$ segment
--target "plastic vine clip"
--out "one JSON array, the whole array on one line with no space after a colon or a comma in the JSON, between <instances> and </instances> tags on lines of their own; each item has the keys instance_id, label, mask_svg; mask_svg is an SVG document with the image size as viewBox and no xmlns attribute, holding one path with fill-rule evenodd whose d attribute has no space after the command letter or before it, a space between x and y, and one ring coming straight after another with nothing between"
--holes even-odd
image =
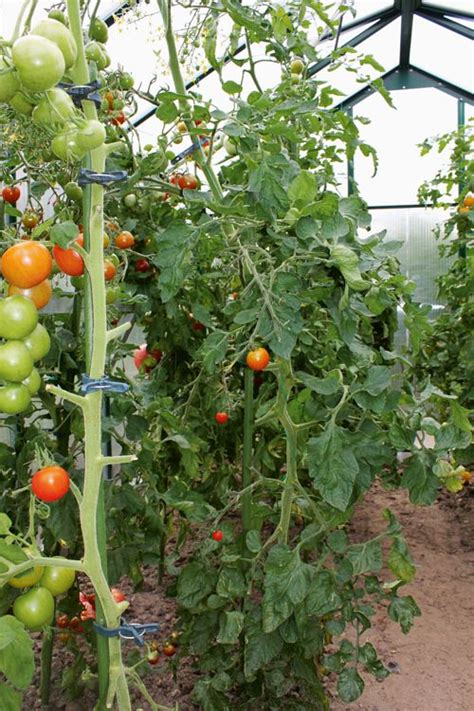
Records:
<instances>
[{"instance_id":1,"label":"plastic vine clip","mask_svg":"<svg viewBox=\"0 0 474 711\"><path fill-rule=\"evenodd\" d=\"M97 90L100 86L99 81L93 81L88 84L82 85L75 85L63 82L58 83L58 87L62 89L71 96L73 103L80 108L82 101L87 100L92 101L97 107L101 107L102 99Z\"/></svg>"},{"instance_id":2,"label":"plastic vine clip","mask_svg":"<svg viewBox=\"0 0 474 711\"><path fill-rule=\"evenodd\" d=\"M128 173L123 170L114 171L107 173L99 173L87 169L81 168L77 181L80 186L84 186L90 184L97 184L105 186L115 182L120 182L126 180L128 177Z\"/></svg>"},{"instance_id":3,"label":"plastic vine clip","mask_svg":"<svg viewBox=\"0 0 474 711\"><path fill-rule=\"evenodd\" d=\"M121 618L119 627L115 628L107 628L94 622L94 628L97 633L108 638L120 636L123 639L132 640L139 646L144 646L144 642L143 638L146 633L157 633L160 629L159 624L155 623L142 624L136 623L127 623L124 618Z\"/></svg>"},{"instance_id":4,"label":"plastic vine clip","mask_svg":"<svg viewBox=\"0 0 474 711\"><path fill-rule=\"evenodd\" d=\"M99 379L92 379L83 373L82 378L82 384L80 389L81 393L86 394L98 391L109 392L124 393L129 390L129 385L123 382L115 381L106 376Z\"/></svg>"}]
</instances>

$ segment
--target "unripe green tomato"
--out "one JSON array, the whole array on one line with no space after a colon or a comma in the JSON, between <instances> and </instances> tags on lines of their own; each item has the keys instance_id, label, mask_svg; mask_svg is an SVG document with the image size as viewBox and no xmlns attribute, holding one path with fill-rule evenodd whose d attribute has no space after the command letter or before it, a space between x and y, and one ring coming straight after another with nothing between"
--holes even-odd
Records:
<instances>
[{"instance_id":1,"label":"unripe green tomato","mask_svg":"<svg viewBox=\"0 0 474 711\"><path fill-rule=\"evenodd\" d=\"M118 286L109 286L106 290L106 304L111 305L115 303L119 299L121 295L121 288Z\"/></svg>"},{"instance_id":2,"label":"unripe green tomato","mask_svg":"<svg viewBox=\"0 0 474 711\"><path fill-rule=\"evenodd\" d=\"M171 161L172 160L176 157L176 153L174 151L170 150L166 150L165 153L166 158Z\"/></svg>"},{"instance_id":3,"label":"unripe green tomato","mask_svg":"<svg viewBox=\"0 0 474 711\"><path fill-rule=\"evenodd\" d=\"M97 68L100 70L105 69L107 64L107 60L105 55L105 51L101 44L97 42L91 42L87 44L85 49L86 57L89 61L93 61L97 64Z\"/></svg>"},{"instance_id":4,"label":"unripe green tomato","mask_svg":"<svg viewBox=\"0 0 474 711\"><path fill-rule=\"evenodd\" d=\"M83 188L73 181L69 181L64 187L64 191L67 197L72 200L76 202L80 202L83 197Z\"/></svg>"},{"instance_id":5,"label":"unripe green tomato","mask_svg":"<svg viewBox=\"0 0 474 711\"><path fill-rule=\"evenodd\" d=\"M40 92L53 88L61 79L65 71L65 62L63 54L56 44L43 36L35 35L28 35L17 39L12 48L12 54L13 62L18 72L20 80L26 90Z\"/></svg>"},{"instance_id":6,"label":"unripe green tomato","mask_svg":"<svg viewBox=\"0 0 474 711\"><path fill-rule=\"evenodd\" d=\"M134 85L134 79L132 75L128 73L124 72L120 74L119 79L119 84L120 88L124 91L127 91L132 89Z\"/></svg>"},{"instance_id":7,"label":"unripe green tomato","mask_svg":"<svg viewBox=\"0 0 474 711\"><path fill-rule=\"evenodd\" d=\"M72 99L63 89L54 88L47 91L34 110L32 115L32 119L35 124L52 127L55 126L61 126L74 116L76 111Z\"/></svg>"},{"instance_id":8,"label":"unripe green tomato","mask_svg":"<svg viewBox=\"0 0 474 711\"><path fill-rule=\"evenodd\" d=\"M183 136L179 134L177 134L173 139L173 143L177 144L181 144L183 141Z\"/></svg>"},{"instance_id":9,"label":"unripe green tomato","mask_svg":"<svg viewBox=\"0 0 474 711\"><path fill-rule=\"evenodd\" d=\"M9 102L20 89L20 82L17 74L12 66L6 62L4 58L0 57L0 102Z\"/></svg>"},{"instance_id":10,"label":"unripe green tomato","mask_svg":"<svg viewBox=\"0 0 474 711\"><path fill-rule=\"evenodd\" d=\"M290 70L292 74L300 74L304 71L305 67L305 65L302 59L298 57L295 57L292 61L290 66Z\"/></svg>"},{"instance_id":11,"label":"unripe green tomato","mask_svg":"<svg viewBox=\"0 0 474 711\"><path fill-rule=\"evenodd\" d=\"M144 151L148 152L152 151L154 147L153 146L152 144L146 144L143 149Z\"/></svg>"},{"instance_id":12,"label":"unripe green tomato","mask_svg":"<svg viewBox=\"0 0 474 711\"><path fill-rule=\"evenodd\" d=\"M30 374L27 378L22 381L22 383L28 390L31 396L36 395L40 389L42 384L41 377L37 369L34 367Z\"/></svg>"},{"instance_id":13,"label":"unripe green tomato","mask_svg":"<svg viewBox=\"0 0 474 711\"><path fill-rule=\"evenodd\" d=\"M237 149L236 145L234 143L230 138L226 136L223 142L223 146L229 156L236 156L238 152Z\"/></svg>"},{"instance_id":14,"label":"unripe green tomato","mask_svg":"<svg viewBox=\"0 0 474 711\"><path fill-rule=\"evenodd\" d=\"M48 17L57 21L60 22L66 26L67 26L67 19L65 15L62 11L53 9L48 13Z\"/></svg>"},{"instance_id":15,"label":"unripe green tomato","mask_svg":"<svg viewBox=\"0 0 474 711\"><path fill-rule=\"evenodd\" d=\"M40 579L43 573L43 566L36 565L15 577L11 578L7 581L10 586L20 589L23 588L28 588L34 586ZM23 550L27 557L30 552L37 553L37 551L31 548L24 548Z\"/></svg>"},{"instance_id":16,"label":"unripe green tomato","mask_svg":"<svg viewBox=\"0 0 474 711\"><path fill-rule=\"evenodd\" d=\"M86 152L99 148L105 142L106 136L106 131L104 126L99 120L88 120L83 126L78 129L76 136L78 147Z\"/></svg>"},{"instance_id":17,"label":"unripe green tomato","mask_svg":"<svg viewBox=\"0 0 474 711\"><path fill-rule=\"evenodd\" d=\"M20 383L31 374L33 367L33 358L31 353L25 343L19 340L11 340L0 346L0 379L13 383Z\"/></svg>"},{"instance_id":18,"label":"unripe green tomato","mask_svg":"<svg viewBox=\"0 0 474 711\"><path fill-rule=\"evenodd\" d=\"M35 362L42 359L49 352L51 345L51 340L48 332L42 324L37 324L36 328L27 337L23 339L23 343L29 351L32 358ZM28 374L31 373L31 369ZM26 379L27 375L24 376Z\"/></svg>"},{"instance_id":19,"label":"unripe green tomato","mask_svg":"<svg viewBox=\"0 0 474 711\"><path fill-rule=\"evenodd\" d=\"M101 43L106 43L109 35L108 28L105 22L99 18L95 17L92 21L90 25L88 34L91 39Z\"/></svg>"},{"instance_id":20,"label":"unripe green tomato","mask_svg":"<svg viewBox=\"0 0 474 711\"><path fill-rule=\"evenodd\" d=\"M40 581L40 585L48 590L54 597L66 593L71 588L75 581L76 573L74 569L70 568L46 566Z\"/></svg>"},{"instance_id":21,"label":"unripe green tomato","mask_svg":"<svg viewBox=\"0 0 474 711\"><path fill-rule=\"evenodd\" d=\"M25 97L21 92L17 92L9 101L10 106L18 113L25 115L31 115L33 111L34 107Z\"/></svg>"},{"instance_id":22,"label":"unripe green tomato","mask_svg":"<svg viewBox=\"0 0 474 711\"><path fill-rule=\"evenodd\" d=\"M120 259L117 254L113 252L109 255L107 257L108 260L113 263L116 268L118 268L120 265Z\"/></svg>"},{"instance_id":23,"label":"unripe green tomato","mask_svg":"<svg viewBox=\"0 0 474 711\"><path fill-rule=\"evenodd\" d=\"M42 587L36 587L16 599L13 606L13 613L18 620L23 623L26 628L32 631L37 631L41 629L46 625L50 625L54 617L54 599L49 590Z\"/></svg>"},{"instance_id":24,"label":"unripe green tomato","mask_svg":"<svg viewBox=\"0 0 474 711\"><path fill-rule=\"evenodd\" d=\"M77 139L77 130L69 128L65 131L55 136L51 144L51 148L54 154L60 159L66 162L69 161L78 161L82 159L86 152L79 145Z\"/></svg>"},{"instance_id":25,"label":"unripe green tomato","mask_svg":"<svg viewBox=\"0 0 474 711\"><path fill-rule=\"evenodd\" d=\"M74 37L69 29L62 23L54 19L46 19L42 21L31 30L31 35L44 37L54 43L61 52L65 62L66 69L72 68L77 58L77 46Z\"/></svg>"},{"instance_id":26,"label":"unripe green tomato","mask_svg":"<svg viewBox=\"0 0 474 711\"><path fill-rule=\"evenodd\" d=\"M31 397L27 387L22 384L10 384L0 388L0 412L12 415L20 414L29 408Z\"/></svg>"},{"instance_id":27,"label":"unripe green tomato","mask_svg":"<svg viewBox=\"0 0 474 711\"><path fill-rule=\"evenodd\" d=\"M291 81L292 84L296 84L300 83L302 78L300 74L295 73L291 73L290 77Z\"/></svg>"},{"instance_id":28,"label":"unripe green tomato","mask_svg":"<svg viewBox=\"0 0 474 711\"><path fill-rule=\"evenodd\" d=\"M136 206L138 201L137 197L135 193L130 193L126 195L125 195L123 199L123 202L126 207L131 208L135 207Z\"/></svg>"},{"instance_id":29,"label":"unripe green tomato","mask_svg":"<svg viewBox=\"0 0 474 711\"><path fill-rule=\"evenodd\" d=\"M33 332L37 325L38 321L38 312L33 302L28 298L22 295L15 295L0 299L0 338L16 340L24 338Z\"/></svg>"}]
</instances>

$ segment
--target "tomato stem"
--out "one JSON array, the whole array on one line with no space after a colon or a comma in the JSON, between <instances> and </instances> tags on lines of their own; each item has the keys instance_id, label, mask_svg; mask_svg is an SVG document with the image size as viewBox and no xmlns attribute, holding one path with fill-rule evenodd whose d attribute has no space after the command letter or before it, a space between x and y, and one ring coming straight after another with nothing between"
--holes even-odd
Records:
<instances>
[{"instance_id":1,"label":"tomato stem","mask_svg":"<svg viewBox=\"0 0 474 711\"><path fill-rule=\"evenodd\" d=\"M250 368L246 368L244 378L244 421L243 444L242 481L242 488L246 492L242 494L241 505L244 534L252 529L252 475L251 470L253 450L253 429L254 425L253 420L254 412L254 376L253 372Z\"/></svg>"}]
</instances>

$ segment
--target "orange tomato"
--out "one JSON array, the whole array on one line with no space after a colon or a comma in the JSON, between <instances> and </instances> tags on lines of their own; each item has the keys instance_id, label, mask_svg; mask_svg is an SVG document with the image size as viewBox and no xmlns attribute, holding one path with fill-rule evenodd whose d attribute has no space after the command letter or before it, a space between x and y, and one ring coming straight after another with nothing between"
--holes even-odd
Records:
<instances>
[{"instance_id":1,"label":"orange tomato","mask_svg":"<svg viewBox=\"0 0 474 711\"><path fill-rule=\"evenodd\" d=\"M260 371L266 368L270 361L270 356L267 350L262 347L256 349L251 351L247 355L246 360L248 367L255 371Z\"/></svg>"},{"instance_id":2,"label":"orange tomato","mask_svg":"<svg viewBox=\"0 0 474 711\"><path fill-rule=\"evenodd\" d=\"M34 303L37 309L41 309L48 304L52 296L52 289L51 282L47 279L42 282L28 289L23 289L10 283L8 290L8 296L21 295L31 299Z\"/></svg>"},{"instance_id":3,"label":"orange tomato","mask_svg":"<svg viewBox=\"0 0 474 711\"><path fill-rule=\"evenodd\" d=\"M2 257L1 265L3 276L10 284L24 289L28 289L37 285L45 280L50 276L52 269L52 258L50 253L46 247L40 243L32 241L23 241L14 245L6 250Z\"/></svg>"},{"instance_id":4,"label":"orange tomato","mask_svg":"<svg viewBox=\"0 0 474 711\"><path fill-rule=\"evenodd\" d=\"M135 243L135 239L131 233L127 231L122 231L115 239L115 244L117 248L122 249L129 249L133 247Z\"/></svg>"},{"instance_id":5,"label":"orange tomato","mask_svg":"<svg viewBox=\"0 0 474 711\"><path fill-rule=\"evenodd\" d=\"M115 276L117 272L117 269L114 263L108 260L104 260L104 275L105 281L111 281Z\"/></svg>"},{"instance_id":6,"label":"orange tomato","mask_svg":"<svg viewBox=\"0 0 474 711\"><path fill-rule=\"evenodd\" d=\"M465 197L463 201L464 206L469 208L474 206L474 195L469 195Z\"/></svg>"}]
</instances>

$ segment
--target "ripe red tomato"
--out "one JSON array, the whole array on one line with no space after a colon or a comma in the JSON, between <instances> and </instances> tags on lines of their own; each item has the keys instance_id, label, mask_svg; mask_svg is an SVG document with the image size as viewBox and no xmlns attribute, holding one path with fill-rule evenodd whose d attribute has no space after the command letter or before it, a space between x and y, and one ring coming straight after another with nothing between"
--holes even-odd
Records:
<instances>
[{"instance_id":1,"label":"ripe red tomato","mask_svg":"<svg viewBox=\"0 0 474 711\"><path fill-rule=\"evenodd\" d=\"M163 646L163 654L168 657L173 657L176 652L176 648L173 644L169 643L168 643Z\"/></svg>"},{"instance_id":2,"label":"ripe red tomato","mask_svg":"<svg viewBox=\"0 0 474 711\"><path fill-rule=\"evenodd\" d=\"M5 186L2 191L2 197L4 201L12 205L16 204L19 199L21 195L20 187L14 186Z\"/></svg>"},{"instance_id":3,"label":"ripe red tomato","mask_svg":"<svg viewBox=\"0 0 474 711\"><path fill-rule=\"evenodd\" d=\"M198 321L194 321L192 325L193 330L197 332L201 332L205 330L205 325Z\"/></svg>"},{"instance_id":4,"label":"ripe red tomato","mask_svg":"<svg viewBox=\"0 0 474 711\"><path fill-rule=\"evenodd\" d=\"M66 614L60 614L56 619L56 623L57 627L61 629L65 629L69 627L69 616Z\"/></svg>"},{"instance_id":5,"label":"ripe red tomato","mask_svg":"<svg viewBox=\"0 0 474 711\"><path fill-rule=\"evenodd\" d=\"M131 233L127 231L122 231L115 239L115 244L117 248L122 249L129 249L133 247L135 243L135 239Z\"/></svg>"},{"instance_id":6,"label":"ripe red tomato","mask_svg":"<svg viewBox=\"0 0 474 711\"><path fill-rule=\"evenodd\" d=\"M39 222L39 218L37 214L32 212L25 212L22 218L22 223L26 230L33 230L37 226Z\"/></svg>"},{"instance_id":7,"label":"ripe red tomato","mask_svg":"<svg viewBox=\"0 0 474 711\"><path fill-rule=\"evenodd\" d=\"M177 185L180 176L178 174L174 174L170 176L170 181L169 179L170 184L175 185Z\"/></svg>"},{"instance_id":8,"label":"ripe red tomato","mask_svg":"<svg viewBox=\"0 0 474 711\"><path fill-rule=\"evenodd\" d=\"M123 111L120 111L117 115L116 117L112 118L111 123L116 126L121 125L126 121L126 117Z\"/></svg>"},{"instance_id":9,"label":"ripe red tomato","mask_svg":"<svg viewBox=\"0 0 474 711\"><path fill-rule=\"evenodd\" d=\"M151 650L147 655L147 660L149 664L153 666L158 664L160 660L160 656L158 651L156 650Z\"/></svg>"},{"instance_id":10,"label":"ripe red tomato","mask_svg":"<svg viewBox=\"0 0 474 711\"><path fill-rule=\"evenodd\" d=\"M228 414L225 412L220 411L215 414L215 421L219 424L225 424L228 422L229 418Z\"/></svg>"},{"instance_id":11,"label":"ripe red tomato","mask_svg":"<svg viewBox=\"0 0 474 711\"><path fill-rule=\"evenodd\" d=\"M160 361L162 357L162 352L158 348L154 349L150 352L148 351L147 344L142 344L134 353L134 364L138 371L147 373L151 371Z\"/></svg>"},{"instance_id":12,"label":"ripe red tomato","mask_svg":"<svg viewBox=\"0 0 474 711\"><path fill-rule=\"evenodd\" d=\"M30 299L35 305L37 309L41 309L48 304L52 296L52 288L51 283L48 279L35 286L28 289L22 289L19 287L13 285L9 285L8 292L8 296L20 295Z\"/></svg>"},{"instance_id":13,"label":"ripe red tomato","mask_svg":"<svg viewBox=\"0 0 474 711\"><path fill-rule=\"evenodd\" d=\"M191 174L185 174L177 176L177 182L178 186L182 189L186 189L193 190L198 188L199 184L197 177Z\"/></svg>"},{"instance_id":14,"label":"ripe red tomato","mask_svg":"<svg viewBox=\"0 0 474 711\"><path fill-rule=\"evenodd\" d=\"M32 490L36 497L48 503L53 502L62 498L69 492L70 482L69 475L63 468L56 465L51 465L37 471L32 478Z\"/></svg>"},{"instance_id":15,"label":"ripe red tomato","mask_svg":"<svg viewBox=\"0 0 474 711\"><path fill-rule=\"evenodd\" d=\"M116 603L120 603L126 600L126 597L122 591L117 588L112 588L111 591L112 594Z\"/></svg>"},{"instance_id":16,"label":"ripe red tomato","mask_svg":"<svg viewBox=\"0 0 474 711\"><path fill-rule=\"evenodd\" d=\"M223 532L219 529L212 532L211 536L215 542L221 542L223 539Z\"/></svg>"},{"instance_id":17,"label":"ripe red tomato","mask_svg":"<svg viewBox=\"0 0 474 711\"><path fill-rule=\"evenodd\" d=\"M147 259L143 258L139 258L135 263L135 269L137 272L144 273L150 271L151 267L150 263Z\"/></svg>"},{"instance_id":18,"label":"ripe red tomato","mask_svg":"<svg viewBox=\"0 0 474 711\"><path fill-rule=\"evenodd\" d=\"M117 268L115 264L111 261L109 260L105 260L104 263L104 275L105 281L111 281L116 276L117 272Z\"/></svg>"},{"instance_id":19,"label":"ripe red tomato","mask_svg":"<svg viewBox=\"0 0 474 711\"><path fill-rule=\"evenodd\" d=\"M52 260L51 255L48 250L43 244L32 241L23 241L8 248L2 256L1 267L4 278L11 284L18 287L28 289L41 283L50 276L52 268Z\"/></svg>"},{"instance_id":20,"label":"ripe red tomato","mask_svg":"<svg viewBox=\"0 0 474 711\"><path fill-rule=\"evenodd\" d=\"M270 361L270 356L267 350L262 347L256 349L251 351L247 355L246 360L248 367L255 371L260 371L266 368Z\"/></svg>"},{"instance_id":21,"label":"ripe red tomato","mask_svg":"<svg viewBox=\"0 0 474 711\"><path fill-rule=\"evenodd\" d=\"M84 272L84 261L82 257L78 252L71 248L63 249L59 245L55 244L53 248L53 255L57 265L62 272L70 276L81 276ZM75 241L81 246L83 246L83 235L79 235Z\"/></svg>"}]
</instances>

